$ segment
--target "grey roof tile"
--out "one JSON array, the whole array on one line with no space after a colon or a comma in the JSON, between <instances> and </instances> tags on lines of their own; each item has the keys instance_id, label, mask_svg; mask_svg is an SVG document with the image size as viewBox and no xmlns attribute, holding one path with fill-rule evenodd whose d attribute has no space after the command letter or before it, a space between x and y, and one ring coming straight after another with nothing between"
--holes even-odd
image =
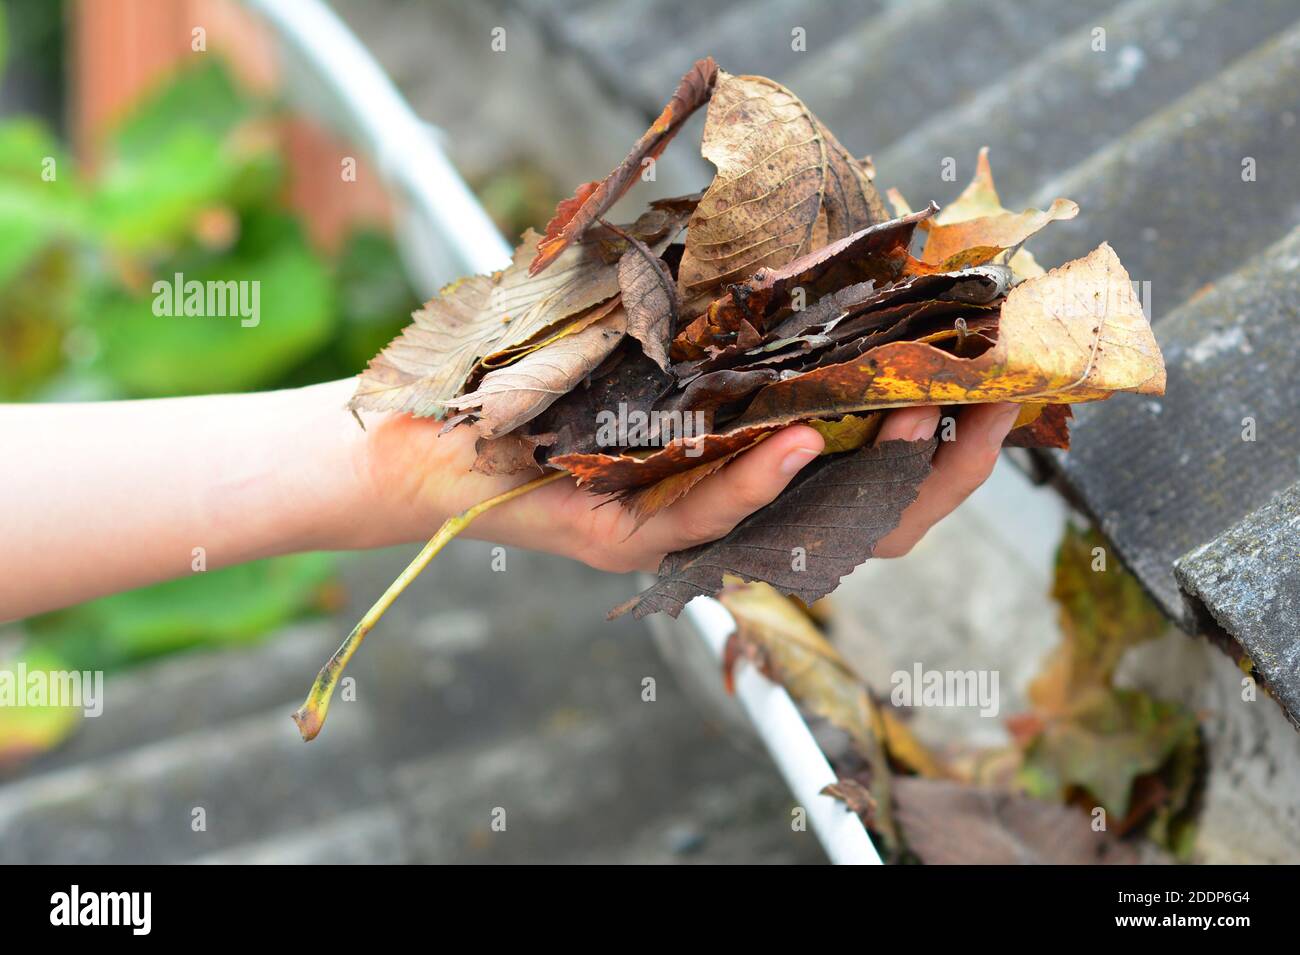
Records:
<instances>
[{"instance_id":1,"label":"grey roof tile","mask_svg":"<svg viewBox=\"0 0 1300 955\"><path fill-rule=\"evenodd\" d=\"M1300 600L1300 483L1293 485L1206 544L1175 562L1175 576L1186 594L1190 611L1197 617L1206 616L1242 647L1265 685L1282 706L1291 722L1300 728Z\"/></svg>"}]
</instances>

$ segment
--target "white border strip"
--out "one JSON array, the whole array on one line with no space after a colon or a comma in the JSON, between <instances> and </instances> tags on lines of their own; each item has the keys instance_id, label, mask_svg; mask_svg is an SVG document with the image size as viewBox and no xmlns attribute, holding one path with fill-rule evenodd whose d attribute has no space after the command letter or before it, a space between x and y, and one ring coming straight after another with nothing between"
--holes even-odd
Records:
<instances>
[{"instance_id":1,"label":"white border strip","mask_svg":"<svg viewBox=\"0 0 1300 955\"><path fill-rule=\"evenodd\" d=\"M809 821L832 862L836 864L883 864L881 859L859 818L835 798L821 794L821 789L836 781L837 777L813 737L806 723L785 689L771 682L754 667L742 661L735 673L735 693L798 802L807 812ZM720 662L728 638L735 630L735 620L722 604L713 598L699 597L689 603L684 612L689 622Z\"/></svg>"}]
</instances>

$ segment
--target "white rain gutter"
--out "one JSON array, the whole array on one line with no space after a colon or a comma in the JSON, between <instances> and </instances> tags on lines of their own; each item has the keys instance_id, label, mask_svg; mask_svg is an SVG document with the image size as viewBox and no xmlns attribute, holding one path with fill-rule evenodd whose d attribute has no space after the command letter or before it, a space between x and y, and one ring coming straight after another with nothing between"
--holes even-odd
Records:
<instances>
[{"instance_id":1,"label":"white rain gutter","mask_svg":"<svg viewBox=\"0 0 1300 955\"><path fill-rule=\"evenodd\" d=\"M337 15L321 0L245 0L275 31L284 48L304 70L299 77L285 71L298 99L305 100L321 120L339 128L371 154L386 185L398 200L398 239L410 276L426 296L459 275L494 271L510 263L510 248L440 147L436 129L419 119L373 57ZM861 821L840 802L819 792L837 778L790 696L744 661L736 669L735 694L775 762L833 864L882 864ZM721 681L720 661L725 643L736 627L730 613L717 600L701 596L688 604L682 615L719 663L714 672Z\"/></svg>"},{"instance_id":2,"label":"white rain gutter","mask_svg":"<svg viewBox=\"0 0 1300 955\"><path fill-rule=\"evenodd\" d=\"M365 47L336 14L321 0L245 0L274 30L290 63L302 67L301 72L284 71L297 105L303 105L320 120L334 126L368 152L396 205L398 239L407 269L420 292L429 297L446 282L463 275L490 272L510 264L512 251L439 145L439 130L419 118Z\"/></svg>"},{"instance_id":3,"label":"white rain gutter","mask_svg":"<svg viewBox=\"0 0 1300 955\"><path fill-rule=\"evenodd\" d=\"M831 861L836 864L883 864L860 819L835 798L821 794L822 788L836 781L837 777L812 735L805 721L785 689L769 680L747 661L740 661L735 671L735 694L798 802L807 812L808 820ZM690 626L711 651L719 665L715 670L721 680L721 659L726 642L735 629L734 618L720 602L710 597L698 597L687 604L683 614Z\"/></svg>"}]
</instances>

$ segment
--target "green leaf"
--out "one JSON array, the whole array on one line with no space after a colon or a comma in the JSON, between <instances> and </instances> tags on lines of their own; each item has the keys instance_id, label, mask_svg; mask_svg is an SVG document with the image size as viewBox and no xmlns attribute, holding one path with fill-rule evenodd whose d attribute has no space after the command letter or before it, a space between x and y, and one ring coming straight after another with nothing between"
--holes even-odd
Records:
<instances>
[{"instance_id":1,"label":"green leaf","mask_svg":"<svg viewBox=\"0 0 1300 955\"><path fill-rule=\"evenodd\" d=\"M1027 747L1023 780L1031 795L1049 799L1064 799L1074 787L1089 792L1117 820L1123 820L1130 810L1134 785L1139 776L1161 771L1176 752L1190 752L1194 759L1198 748L1198 728L1194 716L1177 704L1162 702L1138 691L1111 689L1097 694L1070 719L1052 723Z\"/></svg>"},{"instance_id":2,"label":"green leaf","mask_svg":"<svg viewBox=\"0 0 1300 955\"><path fill-rule=\"evenodd\" d=\"M205 58L206 64L169 75L155 91L140 102L116 129L108 142L103 171L93 198L93 219L101 235L119 252L151 252L171 248L189 237L196 216L204 209L218 204L260 209L270 200L280 177L280 164L270 145L254 137L237 135L239 128L265 111L261 103L240 93L222 62Z\"/></svg>"},{"instance_id":3,"label":"green leaf","mask_svg":"<svg viewBox=\"0 0 1300 955\"><path fill-rule=\"evenodd\" d=\"M30 119L19 119L0 123L0 236L0 289L26 269L41 251L56 239L80 234L84 228L84 211L73 177L73 170L61 147L40 122ZM48 180L42 173L51 167L55 177Z\"/></svg>"},{"instance_id":4,"label":"green leaf","mask_svg":"<svg viewBox=\"0 0 1300 955\"><path fill-rule=\"evenodd\" d=\"M18 400L30 397L62 367L64 359L64 336L73 319L79 292L74 256L68 248L54 244L25 265L22 279L9 283L0 295L0 400Z\"/></svg>"},{"instance_id":5,"label":"green leaf","mask_svg":"<svg viewBox=\"0 0 1300 955\"><path fill-rule=\"evenodd\" d=\"M110 245L122 252L139 252L163 249L189 237L196 216L206 208L226 202L246 174L246 160L226 144L202 129L183 129L148 154L139 158L110 160L92 197L92 217L96 229Z\"/></svg>"},{"instance_id":6,"label":"green leaf","mask_svg":"<svg viewBox=\"0 0 1300 955\"><path fill-rule=\"evenodd\" d=\"M1030 724L1038 729L1024 741L1024 760L1018 781L1032 795L1049 800L1070 799L1083 794L1106 809L1121 831L1140 823L1154 840L1176 851L1187 849L1192 831L1190 804L1203 760L1199 728L1195 715L1176 702L1158 700L1143 692L1113 687L1114 672L1128 649L1162 635L1169 625L1138 583L1106 550L1104 539L1094 530L1084 532L1070 526L1058 552L1052 594L1059 606L1063 640L1028 690L1035 710Z\"/></svg>"},{"instance_id":7,"label":"green leaf","mask_svg":"<svg viewBox=\"0 0 1300 955\"><path fill-rule=\"evenodd\" d=\"M53 748L73 732L83 715L83 710L78 708L43 705L0 705L0 767L17 763ZM0 680L17 681L20 663L24 665L28 674L38 671L64 671L70 668L63 659L45 649L29 647L0 660Z\"/></svg>"},{"instance_id":8,"label":"green leaf","mask_svg":"<svg viewBox=\"0 0 1300 955\"><path fill-rule=\"evenodd\" d=\"M245 390L267 385L330 340L336 321L333 284L328 269L309 247L298 224L286 216L266 215L244 221L244 232L233 254L219 259L176 262L184 281L254 283L243 285L245 311L251 313L256 292L257 315L245 318L237 309L225 316L170 314L154 315L155 289L174 284L175 268L160 269L147 295L110 294L99 306L93 323L102 348L96 366L132 396L144 397Z\"/></svg>"},{"instance_id":9,"label":"green leaf","mask_svg":"<svg viewBox=\"0 0 1300 955\"><path fill-rule=\"evenodd\" d=\"M395 245L388 235L372 230L363 230L350 234L339 255L337 268L338 302L342 327L340 346L348 374L354 373L396 336L410 319L410 313L421 305L407 278Z\"/></svg>"},{"instance_id":10,"label":"green leaf","mask_svg":"<svg viewBox=\"0 0 1300 955\"><path fill-rule=\"evenodd\" d=\"M256 111L254 102L237 88L227 67L219 58L205 55L200 65L166 76L159 85L133 108L112 134L109 146L119 158L144 160L183 133L197 133L208 141L221 141L240 123L252 117Z\"/></svg>"},{"instance_id":11,"label":"green leaf","mask_svg":"<svg viewBox=\"0 0 1300 955\"><path fill-rule=\"evenodd\" d=\"M315 553L279 558L198 573L145 588L114 595L31 620L27 625L44 646L54 648L74 668L112 669L147 658L197 646L241 644L255 641L313 608L319 608L337 569L335 555Z\"/></svg>"}]
</instances>

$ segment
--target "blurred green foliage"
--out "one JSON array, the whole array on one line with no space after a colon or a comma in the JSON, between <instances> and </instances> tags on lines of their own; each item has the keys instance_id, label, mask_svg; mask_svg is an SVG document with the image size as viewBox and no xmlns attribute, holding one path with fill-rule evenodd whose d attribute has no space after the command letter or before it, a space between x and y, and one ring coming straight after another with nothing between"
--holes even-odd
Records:
<instances>
[{"instance_id":1,"label":"blurred green foliage","mask_svg":"<svg viewBox=\"0 0 1300 955\"><path fill-rule=\"evenodd\" d=\"M56 745L76 728L82 717L82 711L75 707L66 706L34 705L29 703L21 706L4 706L0 711L0 771L49 749ZM22 672L18 664L26 667L26 672L67 670L63 659L39 646L28 646L17 654L0 656L0 671L8 671L18 688L17 674Z\"/></svg>"},{"instance_id":2,"label":"blurred green foliage","mask_svg":"<svg viewBox=\"0 0 1300 955\"><path fill-rule=\"evenodd\" d=\"M508 239L518 239L528 228L541 228L554 214L557 203L567 196L562 187L537 166L525 159L517 159L472 182L473 189L493 221Z\"/></svg>"},{"instance_id":3,"label":"blurred green foliage","mask_svg":"<svg viewBox=\"0 0 1300 955\"><path fill-rule=\"evenodd\" d=\"M278 105L242 92L217 56L209 55L196 67L180 72L138 103L111 133L95 173L82 172L43 121L23 116L0 119L0 400L133 398L261 389L309 383L353 374L406 323L417 302L388 235L374 231L356 231L333 258L310 245L303 226L282 204L285 167L269 129ZM18 651L64 668L112 669L184 648L252 641L300 615L325 609L338 599L333 556L309 554L203 573L46 615L24 624L33 639ZM175 317L155 315L153 285L180 273L188 280L255 280L260 283L259 323L243 328L238 317ZM30 745L59 736L59 715L25 713L30 725L0 727L0 735ZM5 49L4 9L0 7L0 71Z\"/></svg>"},{"instance_id":4,"label":"blurred green foliage","mask_svg":"<svg viewBox=\"0 0 1300 955\"><path fill-rule=\"evenodd\" d=\"M338 599L331 585L335 562L330 554L308 554L290 558L272 559L194 574L147 588L117 594L76 607L35 618L27 624L41 649L61 659L68 669L113 669L201 644L233 645L255 641L300 610L327 609Z\"/></svg>"}]
</instances>

